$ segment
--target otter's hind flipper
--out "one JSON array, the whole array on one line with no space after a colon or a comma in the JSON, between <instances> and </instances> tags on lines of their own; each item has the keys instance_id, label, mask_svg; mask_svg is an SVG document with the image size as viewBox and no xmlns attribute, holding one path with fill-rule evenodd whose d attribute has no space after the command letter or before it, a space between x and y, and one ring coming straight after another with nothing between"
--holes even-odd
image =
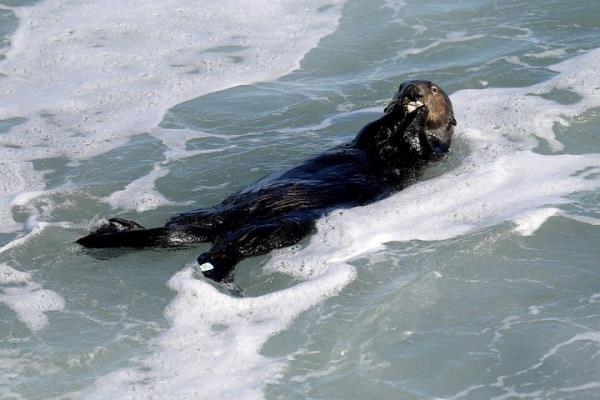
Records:
<instances>
[{"instance_id":1,"label":"otter's hind flipper","mask_svg":"<svg viewBox=\"0 0 600 400\"><path fill-rule=\"evenodd\" d=\"M315 214L291 213L272 220L262 221L242 227L221 237L217 237L212 248L199 256L198 261L204 276L218 282L231 281L230 273L238 262L245 258L265 254L274 249L290 246L297 243L314 229L314 222Z\"/></svg>"},{"instance_id":2,"label":"otter's hind flipper","mask_svg":"<svg viewBox=\"0 0 600 400\"><path fill-rule=\"evenodd\" d=\"M120 218L110 218L107 222L95 230L92 234L99 234L110 233L123 232L127 231L142 230L146 228L133 221L127 220Z\"/></svg>"},{"instance_id":3,"label":"otter's hind flipper","mask_svg":"<svg viewBox=\"0 0 600 400\"><path fill-rule=\"evenodd\" d=\"M213 235L209 232L198 227L192 226L175 226L146 229L141 225L134 222L117 218L111 218L107 223L88 235L77 240L76 243L88 248L105 248L128 247L134 248L153 247L172 247L212 240Z\"/></svg>"}]
</instances>

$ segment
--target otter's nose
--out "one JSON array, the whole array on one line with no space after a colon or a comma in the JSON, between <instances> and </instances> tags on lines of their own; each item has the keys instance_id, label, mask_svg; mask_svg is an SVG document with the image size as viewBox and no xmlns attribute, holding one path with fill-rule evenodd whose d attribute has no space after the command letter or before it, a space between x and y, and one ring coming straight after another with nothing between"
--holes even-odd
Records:
<instances>
[{"instance_id":1,"label":"otter's nose","mask_svg":"<svg viewBox=\"0 0 600 400\"><path fill-rule=\"evenodd\" d=\"M416 85L415 84L411 84L407 89L406 87L405 95L409 100L414 101L415 101L423 97L423 93L420 88Z\"/></svg>"}]
</instances>

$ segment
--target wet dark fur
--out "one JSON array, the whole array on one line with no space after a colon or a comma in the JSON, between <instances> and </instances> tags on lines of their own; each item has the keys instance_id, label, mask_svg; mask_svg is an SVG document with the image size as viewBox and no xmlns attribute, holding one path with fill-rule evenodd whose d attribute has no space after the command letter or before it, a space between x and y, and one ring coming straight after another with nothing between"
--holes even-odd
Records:
<instances>
[{"instance_id":1,"label":"wet dark fur","mask_svg":"<svg viewBox=\"0 0 600 400\"><path fill-rule=\"evenodd\" d=\"M443 156L449 147L455 121L450 100L438 86L428 81L409 81L403 83L382 117L364 126L354 140L331 149L282 173L271 175L229 196L220 204L214 207L186 212L171 218L164 227L147 229L132 221L114 218L94 232L76 241L88 248L171 246L200 242L213 242L212 248L198 257L199 264L209 262L215 267L203 274L217 281L225 279L239 261L247 257L264 254L274 249L295 244L312 231L318 218L334 209L365 205L387 196L413 182L422 166ZM410 113L406 112L406 102L419 100L426 105Z\"/></svg>"}]
</instances>

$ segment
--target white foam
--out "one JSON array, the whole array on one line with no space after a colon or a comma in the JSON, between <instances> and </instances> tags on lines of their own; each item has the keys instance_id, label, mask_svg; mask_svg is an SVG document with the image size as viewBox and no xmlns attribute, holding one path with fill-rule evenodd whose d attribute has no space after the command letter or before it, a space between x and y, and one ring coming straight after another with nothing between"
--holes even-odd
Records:
<instances>
[{"instance_id":1,"label":"white foam","mask_svg":"<svg viewBox=\"0 0 600 400\"><path fill-rule=\"evenodd\" d=\"M63 309L65 304L63 298L54 291L43 289L40 284L33 282L31 273L19 271L5 264L0 264L0 284L4 294L0 294L0 304L4 304L16 313L19 320L25 324L31 331L37 331L45 327L48 323L48 318L45 313L50 311L54 311Z\"/></svg>"},{"instance_id":2,"label":"white foam","mask_svg":"<svg viewBox=\"0 0 600 400\"><path fill-rule=\"evenodd\" d=\"M600 188L600 179L587 179L583 176L573 176L576 172L589 168L597 168L600 163L600 155L572 156L568 155L548 156L536 154L530 151L516 151L512 154L502 156L493 161L488 160L486 165L465 165L452 172L411 187L389 198L369 206L335 212L318 223L318 233L311 238L309 245L300 251L275 257L269 268L288 273L298 277L307 276L326 267L329 260L346 261L381 248L385 243L395 241L424 240L428 241L448 239L507 221L513 221L538 207L548 204L559 204L568 202L567 197L570 193ZM547 216L538 218L539 226Z\"/></svg>"},{"instance_id":3,"label":"white foam","mask_svg":"<svg viewBox=\"0 0 600 400\"><path fill-rule=\"evenodd\" d=\"M413 47L402 51L397 54L401 57L405 57L409 55L417 55L439 47L440 46L451 43L458 43L470 41L478 39L485 36L481 34L470 35L466 35L466 32L451 32L446 34L445 38L441 39L435 40L427 46L421 47Z\"/></svg>"},{"instance_id":4,"label":"white foam","mask_svg":"<svg viewBox=\"0 0 600 400\"><path fill-rule=\"evenodd\" d=\"M230 139L242 136L243 135L230 134L224 135L220 134L195 131L184 129L168 129L159 127L152 130L150 134L154 137L160 140L167 149L164 155L165 157L164 163L170 162L188 157L192 157L201 154L208 154L225 151L235 146L233 145L224 146L220 148L196 150L189 150L187 147L187 142L193 139L206 138L217 138ZM252 135L251 133L246 135Z\"/></svg>"},{"instance_id":5,"label":"white foam","mask_svg":"<svg viewBox=\"0 0 600 400\"><path fill-rule=\"evenodd\" d=\"M394 15L398 15L402 12L406 12L405 9L406 2L403 0L384 0L383 5L383 7L387 9L392 12L393 12ZM427 29L419 25L419 27L425 30Z\"/></svg>"},{"instance_id":6,"label":"white foam","mask_svg":"<svg viewBox=\"0 0 600 400\"><path fill-rule=\"evenodd\" d=\"M19 246L23 244L31 239L40 233L45 227L50 225L46 223L34 223L29 232L10 241L1 247L0 248L0 254L1 254L11 249Z\"/></svg>"},{"instance_id":7,"label":"white foam","mask_svg":"<svg viewBox=\"0 0 600 400\"><path fill-rule=\"evenodd\" d=\"M0 263L0 288L3 292L0 296L0 304L4 304L17 314L18 319L26 325L30 330L35 332L47 326L48 322L47 312L62 310L65 305L64 299L54 291L42 288L41 284L35 282L30 272L22 272L4 263ZM46 228L50 226L73 227L68 223L61 222L53 223L41 223L32 218L26 224L32 229L26 234L11 241L0 248L0 254L19 246L37 236Z\"/></svg>"},{"instance_id":8,"label":"white foam","mask_svg":"<svg viewBox=\"0 0 600 400\"><path fill-rule=\"evenodd\" d=\"M13 232L21 228L21 224L15 222L13 218L12 208L16 205L20 205L22 199L18 196L27 193L37 192L43 185L41 177L34 171L30 163L15 162L9 159L0 160L0 168L3 172L0 178L0 232Z\"/></svg>"},{"instance_id":9,"label":"white foam","mask_svg":"<svg viewBox=\"0 0 600 400\"><path fill-rule=\"evenodd\" d=\"M524 236L530 236L537 231L546 220L551 217L560 213L559 209L551 207L545 208L534 210L529 211L515 218L516 226L514 230L520 234Z\"/></svg>"},{"instance_id":10,"label":"white foam","mask_svg":"<svg viewBox=\"0 0 600 400\"><path fill-rule=\"evenodd\" d=\"M24 272L19 271L3 263L0 266L0 284L5 285L9 284L22 283L32 280L31 274Z\"/></svg>"},{"instance_id":11,"label":"white foam","mask_svg":"<svg viewBox=\"0 0 600 400\"><path fill-rule=\"evenodd\" d=\"M561 58L565 56L566 56L567 52L565 48L556 48L558 49L546 50L541 52L535 53L526 53L525 56L533 58Z\"/></svg>"},{"instance_id":12,"label":"white foam","mask_svg":"<svg viewBox=\"0 0 600 400\"><path fill-rule=\"evenodd\" d=\"M589 390L596 389L600 389L600 382L590 382L585 384L569 387L558 389L556 390L559 392L564 392L571 393L579 391Z\"/></svg>"},{"instance_id":13,"label":"white foam","mask_svg":"<svg viewBox=\"0 0 600 400\"><path fill-rule=\"evenodd\" d=\"M43 289L37 284L32 282L23 287L16 287L4 288L4 294L0 294L0 303L3 303L16 313L19 320L25 324L31 331L37 331L47 326L48 322L47 312L62 310L65 305L64 299L54 291Z\"/></svg>"},{"instance_id":14,"label":"white foam","mask_svg":"<svg viewBox=\"0 0 600 400\"><path fill-rule=\"evenodd\" d=\"M169 286L178 293L165 312L172 326L153 343L154 355L140 361L138 367L119 370L98 380L92 388L78 396L85 399L103 399L107 398L132 399L162 398L179 399L261 399L263 386L281 374L284 365L282 360L266 358L259 353L264 343L272 336L284 329L302 312L336 293L355 278L355 269L346 264L331 265L325 273L286 289L255 298L235 298L222 293L206 282L194 278L195 267L187 267L170 279Z\"/></svg>"},{"instance_id":15,"label":"white foam","mask_svg":"<svg viewBox=\"0 0 600 400\"><path fill-rule=\"evenodd\" d=\"M160 178L165 176L169 173L169 169L166 165L170 162L201 154L207 154L224 151L234 146L230 145L221 148L205 150L188 150L185 145L189 140L200 138L219 136L220 135L208 134L201 132L194 132L187 130L176 130L157 128L151 131L151 135L160 140L166 148L165 155L165 160L154 163L151 171L147 174L127 184L125 188L115 192L101 200L107 203L114 208L128 209L140 212L147 211L165 205L181 204L166 199L156 188L156 181Z\"/></svg>"},{"instance_id":16,"label":"white foam","mask_svg":"<svg viewBox=\"0 0 600 400\"><path fill-rule=\"evenodd\" d=\"M157 2L142 0L129 2L126 10L116 0L106 0L89 3L71 0L43 2L31 8L22 7L15 10L21 23L13 38L13 46L0 66L0 71L8 76L0 84L0 91L7 96L6 105L0 112L0 119L22 116L33 119L3 135L3 141L30 147L42 145L40 149L29 149L27 156L35 158L63 155L78 159L103 152L116 144L105 142L149 130L157 126L168 108L185 100L232 86L276 78L298 67L300 59L323 36L334 31L338 15L336 11L316 12L320 2L281 2L268 6L247 1L234 0L198 5L181 0ZM209 50L225 46L240 46L234 54L244 57L245 62L237 63L231 61L227 52Z\"/></svg>"},{"instance_id":17,"label":"white foam","mask_svg":"<svg viewBox=\"0 0 600 400\"><path fill-rule=\"evenodd\" d=\"M509 63L516 65L521 66L526 68L531 66L531 65L523 61L522 61L521 57L517 56L504 56L506 57L502 57L502 59Z\"/></svg>"},{"instance_id":18,"label":"white foam","mask_svg":"<svg viewBox=\"0 0 600 400\"><path fill-rule=\"evenodd\" d=\"M541 311L540 307L538 306L530 306L528 309L530 315L539 315Z\"/></svg>"},{"instance_id":19,"label":"white foam","mask_svg":"<svg viewBox=\"0 0 600 400\"><path fill-rule=\"evenodd\" d=\"M459 123L457 136L470 147L471 153L461 166L436 178L412 186L387 199L368 206L335 212L318 222L318 231L304 249L290 248L279 251L268 263L265 269L281 271L299 278L301 282L289 288L260 297L240 299L227 296L200 279L195 279L193 267L187 267L172 278L168 285L178 293L166 311L171 327L153 343L154 354L136 361L136 366L120 370L100 379L83 396L88 399L113 398L136 398L261 399L264 384L281 378L284 361L260 356L260 349L270 336L284 329L304 310L337 293L353 280L356 272L348 263L354 258L381 248L390 241L426 240L431 241L448 239L504 223L518 224L525 234L534 232L559 205L568 202L570 194L600 189L600 155L541 155L532 151L541 139L557 149L561 148L552 131L553 124L600 105L600 97L596 92L600 86L599 62L600 50L595 51L554 67L562 72L549 81L528 88L512 89L489 89L462 91L452 95ZM570 88L583 97L578 103L565 106L529 94L546 92L554 88ZM599 340L596 333L576 337L562 345L581 340ZM444 278L435 270L429 276L434 279Z\"/></svg>"},{"instance_id":20,"label":"white foam","mask_svg":"<svg viewBox=\"0 0 600 400\"><path fill-rule=\"evenodd\" d=\"M537 363L532 366L528 368L515 373L515 375L522 375L526 373L537 369L544 365L547 359L556 356L562 348L581 341L588 342L595 342L596 344L600 344L600 331L588 331L575 335L569 339L556 345L542 356L539 359Z\"/></svg>"},{"instance_id":21,"label":"white foam","mask_svg":"<svg viewBox=\"0 0 600 400\"><path fill-rule=\"evenodd\" d=\"M122 190L112 193L108 198L103 199L114 208L123 208L136 210L138 212L150 210L162 205L173 204L159 193L155 187L156 180L166 175L170 170L161 167L156 163L150 173L130 183Z\"/></svg>"},{"instance_id":22,"label":"white foam","mask_svg":"<svg viewBox=\"0 0 600 400\"><path fill-rule=\"evenodd\" d=\"M259 1L228 0L198 4L183 0L154 1L148 0L128 1L126 9L116 0L85 2L74 0L43 1L31 7L18 7L13 10L21 22L11 41L12 46L0 64L0 73L5 75L0 81L0 120L21 117L27 119L0 136L0 165L11 179L0 179L0 226L3 231L16 231L19 227L12 218L10 201L18 192L44 190L43 182L35 177L29 161L42 158L61 157L85 159L124 144L129 136L157 128L167 109L186 100L229 87L274 79L295 69L306 52L336 28L341 1L308 0L301 3L289 0L267 3ZM153 194L130 207L142 208L162 202L161 198ZM319 9L325 3L335 7Z\"/></svg>"}]
</instances>

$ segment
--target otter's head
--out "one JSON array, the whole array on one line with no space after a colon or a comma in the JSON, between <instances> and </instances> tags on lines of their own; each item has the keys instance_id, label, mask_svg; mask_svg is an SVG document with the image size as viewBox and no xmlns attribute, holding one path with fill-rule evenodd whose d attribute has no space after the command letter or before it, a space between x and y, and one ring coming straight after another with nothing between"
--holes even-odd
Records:
<instances>
[{"instance_id":1,"label":"otter's head","mask_svg":"<svg viewBox=\"0 0 600 400\"><path fill-rule=\"evenodd\" d=\"M426 113L426 121L424 124L424 133L434 152L443 154L448 150L456 122L454 116L452 104L448 96L439 86L432 82L421 80L411 80L402 83L390 104L383 110L388 114L392 113L397 114L399 118L406 118L417 111Z\"/></svg>"}]
</instances>

